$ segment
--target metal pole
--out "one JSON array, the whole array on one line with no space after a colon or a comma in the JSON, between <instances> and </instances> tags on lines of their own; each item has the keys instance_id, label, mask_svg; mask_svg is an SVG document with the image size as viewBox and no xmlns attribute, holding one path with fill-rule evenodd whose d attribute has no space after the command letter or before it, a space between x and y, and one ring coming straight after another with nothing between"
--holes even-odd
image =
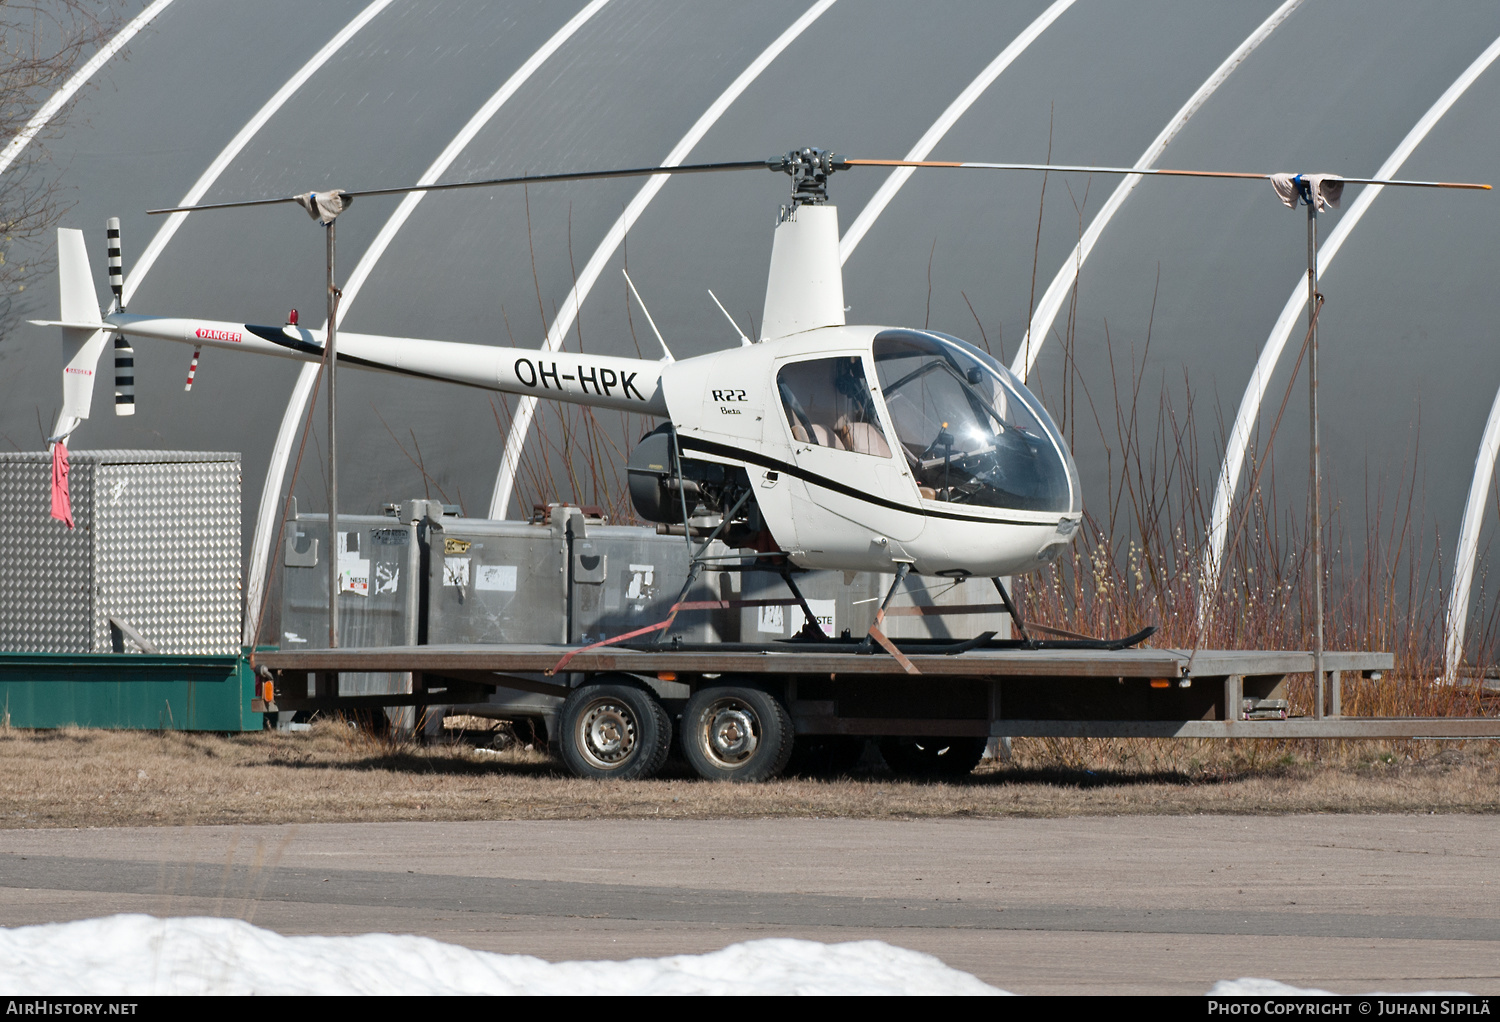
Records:
<instances>
[{"instance_id":1,"label":"metal pole","mask_svg":"<svg viewBox=\"0 0 1500 1022\"><path fill-rule=\"evenodd\" d=\"M327 267L327 317L325 355L326 401L327 409L327 452L328 526L329 546L328 557L329 601L328 613L329 633L329 648L338 648L339 544L336 439L336 373L337 351L336 344L338 292L335 282L336 222L329 222L326 227Z\"/></svg>"},{"instance_id":2,"label":"metal pole","mask_svg":"<svg viewBox=\"0 0 1500 1022\"><path fill-rule=\"evenodd\" d=\"M1318 401L1318 342L1316 324L1317 270L1316 257L1317 235L1317 196L1308 190L1308 312L1310 333L1309 360L1310 433L1310 474L1315 630L1314 662L1316 699L1314 711L1314 719L1323 719L1325 712L1323 570L1321 534L1321 485Z\"/></svg>"}]
</instances>

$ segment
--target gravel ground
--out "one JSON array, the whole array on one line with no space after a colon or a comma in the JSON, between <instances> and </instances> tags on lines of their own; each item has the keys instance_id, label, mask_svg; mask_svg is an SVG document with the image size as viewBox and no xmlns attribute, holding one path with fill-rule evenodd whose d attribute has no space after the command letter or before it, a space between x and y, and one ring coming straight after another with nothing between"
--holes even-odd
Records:
<instances>
[{"instance_id":1,"label":"gravel ground","mask_svg":"<svg viewBox=\"0 0 1500 1022\"><path fill-rule=\"evenodd\" d=\"M924 782L895 777L873 756L850 775L828 778L786 778L755 786L703 782L674 762L659 779L642 782L597 782L572 778L557 760L520 742L495 752L496 732L449 727L446 740L426 745L368 733L346 723L326 720L301 733L264 732L230 736L173 732L50 731L0 730L0 769L8 779L0 793L0 827L89 827L341 821L639 818L807 817L902 818L1108 815L1423 812L1492 813L1500 810L1500 743L1296 743L1139 740L1016 740L1010 761L986 763L961 782Z\"/></svg>"}]
</instances>

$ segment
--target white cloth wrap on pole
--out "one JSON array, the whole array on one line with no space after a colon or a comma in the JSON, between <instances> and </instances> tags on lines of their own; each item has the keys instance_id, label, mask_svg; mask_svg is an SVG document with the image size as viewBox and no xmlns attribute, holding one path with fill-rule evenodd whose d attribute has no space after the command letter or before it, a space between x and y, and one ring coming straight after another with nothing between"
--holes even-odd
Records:
<instances>
[{"instance_id":1,"label":"white cloth wrap on pole","mask_svg":"<svg viewBox=\"0 0 1500 1022\"><path fill-rule=\"evenodd\" d=\"M352 197L340 189L323 192L309 192L294 196L295 201L313 218L325 226L333 222L337 216L352 204Z\"/></svg>"},{"instance_id":2,"label":"white cloth wrap on pole","mask_svg":"<svg viewBox=\"0 0 1500 1022\"><path fill-rule=\"evenodd\" d=\"M1329 208L1339 208L1345 181L1337 176L1325 174L1306 174L1298 175L1279 173L1269 175L1269 179L1278 197L1286 207L1295 209L1301 195L1299 179L1307 184L1309 193L1314 197L1319 212Z\"/></svg>"}]
</instances>

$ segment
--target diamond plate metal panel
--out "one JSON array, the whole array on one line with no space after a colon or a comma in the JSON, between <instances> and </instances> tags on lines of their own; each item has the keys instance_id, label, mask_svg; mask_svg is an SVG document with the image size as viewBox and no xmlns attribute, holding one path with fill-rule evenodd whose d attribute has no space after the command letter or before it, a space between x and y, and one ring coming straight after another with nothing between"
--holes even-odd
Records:
<instances>
[{"instance_id":1,"label":"diamond plate metal panel","mask_svg":"<svg viewBox=\"0 0 1500 1022\"><path fill-rule=\"evenodd\" d=\"M39 453L0 454L0 651L109 652L111 645L108 617L126 619L163 653L232 653L238 649L241 606L240 549L240 469L238 453L110 451L71 452L70 489L76 529L71 532L50 517L50 454Z\"/></svg>"},{"instance_id":2,"label":"diamond plate metal panel","mask_svg":"<svg viewBox=\"0 0 1500 1022\"><path fill-rule=\"evenodd\" d=\"M155 451L142 458L129 452L97 452L100 463L95 476L97 612L94 621L94 650L109 651L111 639L108 618L113 615L129 622L163 653L229 653L238 650L241 603L240 465L238 455L196 455L224 460L172 460Z\"/></svg>"},{"instance_id":3,"label":"diamond plate metal panel","mask_svg":"<svg viewBox=\"0 0 1500 1022\"><path fill-rule=\"evenodd\" d=\"M45 453L0 453L0 652L48 651L90 653L94 602L93 571L94 544L93 482L96 463L86 458L70 458L70 489L75 530L50 517L51 454Z\"/></svg>"}]
</instances>

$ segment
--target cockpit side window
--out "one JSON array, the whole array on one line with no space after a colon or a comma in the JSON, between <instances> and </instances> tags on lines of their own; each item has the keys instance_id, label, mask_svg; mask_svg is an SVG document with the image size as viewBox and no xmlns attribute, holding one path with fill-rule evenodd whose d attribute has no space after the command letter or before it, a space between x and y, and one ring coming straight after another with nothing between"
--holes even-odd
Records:
<instances>
[{"instance_id":1,"label":"cockpit side window","mask_svg":"<svg viewBox=\"0 0 1500 1022\"><path fill-rule=\"evenodd\" d=\"M891 449L879 422L873 395L864 371L862 359L856 355L794 362L783 367L777 375L778 390L793 439L798 442L884 458L891 458Z\"/></svg>"}]
</instances>

